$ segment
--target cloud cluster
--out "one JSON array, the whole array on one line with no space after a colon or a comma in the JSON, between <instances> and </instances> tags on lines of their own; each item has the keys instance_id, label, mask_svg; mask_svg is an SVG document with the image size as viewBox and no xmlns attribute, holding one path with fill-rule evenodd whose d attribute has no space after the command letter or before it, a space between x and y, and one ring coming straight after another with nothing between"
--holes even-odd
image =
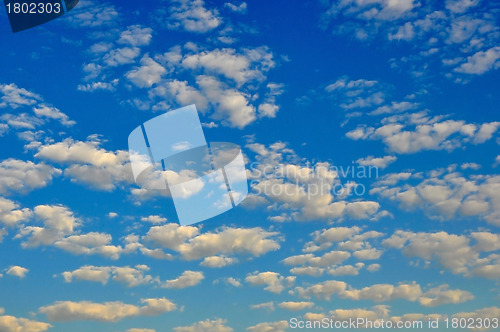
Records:
<instances>
[{"instance_id":1,"label":"cloud cluster","mask_svg":"<svg viewBox=\"0 0 500 332\"><path fill-rule=\"evenodd\" d=\"M478 232L473 232L469 235L462 235L450 234L444 231L432 233L404 231L398 230L390 237L383 241L384 246L401 250L406 257L422 259L426 261L437 261L439 265L449 270L453 273L458 274L495 279L500 276L500 260L497 253L500 249L498 242L500 240L498 234L484 231Z\"/></svg>"},{"instance_id":2,"label":"cloud cluster","mask_svg":"<svg viewBox=\"0 0 500 332\"><path fill-rule=\"evenodd\" d=\"M42 188L48 185L54 177L60 175L62 171L52 166L42 163L36 163L29 161L24 161L16 159L7 159L0 162L0 194L5 195L9 195L17 193L26 194L36 189Z\"/></svg>"},{"instance_id":3,"label":"cloud cluster","mask_svg":"<svg viewBox=\"0 0 500 332\"><path fill-rule=\"evenodd\" d=\"M133 178L128 155L128 152L120 150L116 151L108 151L100 147L101 141L95 137L87 141L78 141L68 138L60 142L40 145L34 157L68 166L64 170L65 176L69 177L72 181L85 184L97 189L110 191L121 185L125 185L133 183Z\"/></svg>"},{"instance_id":4,"label":"cloud cluster","mask_svg":"<svg viewBox=\"0 0 500 332\"><path fill-rule=\"evenodd\" d=\"M429 171L425 173L410 173L404 172L387 174L374 183L370 193L396 203L403 209L409 210L422 209L428 216L444 220L449 220L455 218L479 217L494 225L500 225L500 201L496 193L500 185L500 177L496 175L483 175L479 174L467 175L458 170L458 165L451 165L446 168Z\"/></svg>"},{"instance_id":5,"label":"cloud cluster","mask_svg":"<svg viewBox=\"0 0 500 332\"><path fill-rule=\"evenodd\" d=\"M60 322L84 320L107 322L116 322L128 317L147 316L157 316L164 313L176 310L177 306L169 300L164 298L149 298L141 300L141 305L126 304L122 302L111 302L99 303L87 301L74 302L72 301L63 301L57 302L51 305L44 306L39 309L40 313L45 314L50 321Z\"/></svg>"},{"instance_id":6,"label":"cloud cluster","mask_svg":"<svg viewBox=\"0 0 500 332\"><path fill-rule=\"evenodd\" d=\"M350 1L332 2L322 18L322 23L325 28L331 26L336 34L353 36L360 41L375 41L390 44L398 43L403 46L404 54L399 58L391 59L394 67L406 67L416 77L421 77L425 73L429 73L430 68L437 68L447 76L460 83L467 82L470 75L480 75L499 68L500 51L498 45L499 36L498 13L489 11L488 6L480 5L480 1L447 1L444 7L439 4L422 3L412 0L389 1L385 0L367 1ZM343 24L336 24L340 19Z\"/></svg>"},{"instance_id":7,"label":"cloud cluster","mask_svg":"<svg viewBox=\"0 0 500 332\"><path fill-rule=\"evenodd\" d=\"M402 299L413 302L418 301L422 306L431 307L449 303L462 303L475 299L472 293L458 289L452 290L446 284L430 289L426 292L423 292L420 285L416 283L402 283L395 286L390 284L376 284L359 289L353 287L342 281L329 280L307 287L297 287L291 292L302 298L308 298L315 297L318 299L330 300L331 296L335 295L342 299L357 300L369 300L377 302L384 302L398 299Z\"/></svg>"},{"instance_id":8,"label":"cloud cluster","mask_svg":"<svg viewBox=\"0 0 500 332\"><path fill-rule=\"evenodd\" d=\"M200 233L198 228L193 226L181 226L172 223L161 226L157 226L151 227L147 234L143 238L143 243L177 252L184 260L196 260L222 254L227 255L233 255L238 254L256 256L260 256L280 248L279 240L277 237L280 233L266 231L261 228L240 228L224 227L216 232L212 232ZM210 258L203 264L208 265L217 265L221 262L215 262L215 258Z\"/></svg>"},{"instance_id":9,"label":"cloud cluster","mask_svg":"<svg viewBox=\"0 0 500 332\"><path fill-rule=\"evenodd\" d=\"M9 332L41 332L46 331L53 326L47 323L32 320L24 318L20 318L12 316L6 315L2 315L4 312L3 308L0 308L0 331Z\"/></svg>"},{"instance_id":10,"label":"cloud cluster","mask_svg":"<svg viewBox=\"0 0 500 332\"><path fill-rule=\"evenodd\" d=\"M251 141L247 144L247 148L254 153L255 162L251 163L249 175L253 194L244 202L250 206L261 206L265 204L269 206L268 210L277 211L279 215L270 217L270 220L281 222L290 220L307 221L322 219L329 220L349 218L356 219L376 219L380 207L379 203L374 201L362 200L364 187L358 185L355 181L341 179L336 167L328 162L316 162L312 164L305 164L294 151L287 147L285 143L277 142L268 146Z\"/></svg>"}]
</instances>

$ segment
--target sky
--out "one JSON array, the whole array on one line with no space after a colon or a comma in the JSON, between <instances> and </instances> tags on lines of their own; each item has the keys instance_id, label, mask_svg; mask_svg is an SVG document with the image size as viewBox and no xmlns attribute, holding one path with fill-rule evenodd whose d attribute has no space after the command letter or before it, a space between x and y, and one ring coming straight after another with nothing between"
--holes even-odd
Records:
<instances>
[{"instance_id":1,"label":"sky","mask_svg":"<svg viewBox=\"0 0 500 332\"><path fill-rule=\"evenodd\" d=\"M56 20L13 34L4 8L0 10L0 318L1 332L75 331L158 332L223 331L295 331L294 322L343 321L354 318L393 322L439 320L441 330L446 319L474 318L474 324L500 318L500 120L498 115L500 71L500 3L486 0L333 0L219 1L199 0L117 1L81 0L76 7ZM207 142L230 142L240 146L246 162L249 193L239 206L203 222L181 227L170 192L146 190L135 184L128 153L128 135L141 124L164 113L195 103Z\"/></svg>"}]
</instances>

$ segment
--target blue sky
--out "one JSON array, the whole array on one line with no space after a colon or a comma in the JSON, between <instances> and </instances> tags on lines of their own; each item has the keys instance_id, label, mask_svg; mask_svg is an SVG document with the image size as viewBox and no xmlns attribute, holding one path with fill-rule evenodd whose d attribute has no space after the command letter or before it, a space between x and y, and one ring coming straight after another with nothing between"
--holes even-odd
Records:
<instances>
[{"instance_id":1,"label":"blue sky","mask_svg":"<svg viewBox=\"0 0 500 332\"><path fill-rule=\"evenodd\" d=\"M1 64L0 91L0 331L108 331L131 332L172 331L291 331L290 318L314 322L328 317L338 321L360 317L394 322L452 318L500 318L500 233L500 170L499 102L500 48L499 5L483 0L418 1L414 0L268 1L106 1L82 0L72 11L49 23L13 35L5 11L0 11ZM128 156L128 135L136 127L157 115L195 103L208 142L231 142L240 145L246 159L250 191L242 205L200 224L180 227L170 195L141 189L134 182Z\"/></svg>"}]
</instances>

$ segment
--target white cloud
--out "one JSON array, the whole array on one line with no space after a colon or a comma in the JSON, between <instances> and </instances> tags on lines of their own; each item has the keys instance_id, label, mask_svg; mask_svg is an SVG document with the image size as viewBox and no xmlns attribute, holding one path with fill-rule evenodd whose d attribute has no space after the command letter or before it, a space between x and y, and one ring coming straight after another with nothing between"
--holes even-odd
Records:
<instances>
[{"instance_id":1,"label":"white cloud","mask_svg":"<svg viewBox=\"0 0 500 332\"><path fill-rule=\"evenodd\" d=\"M329 300L332 295L336 295L340 298L355 300L370 300L380 302L398 299L404 299L413 302L421 298L422 292L419 284L413 283L406 284L402 283L396 286L389 284L377 284L360 289L356 289L341 281L329 280L305 288L303 287L296 287L292 292L302 298L309 298L314 297L321 299Z\"/></svg>"},{"instance_id":2,"label":"white cloud","mask_svg":"<svg viewBox=\"0 0 500 332\"><path fill-rule=\"evenodd\" d=\"M279 273L267 271L268 272L255 272L249 275L245 279L245 281L250 284L256 286L267 286L263 289L276 294L280 293L287 288L292 286L295 281L296 277L292 276L285 277L280 275Z\"/></svg>"},{"instance_id":3,"label":"white cloud","mask_svg":"<svg viewBox=\"0 0 500 332\"><path fill-rule=\"evenodd\" d=\"M43 227L35 226L26 226L19 231L18 237L28 237L27 241L22 243L22 247L36 247L44 245L52 245L57 241L74 232L75 228L79 226L80 222L74 215L72 211L66 207L62 206L48 205L40 205L33 208L34 216L43 221Z\"/></svg>"},{"instance_id":4,"label":"white cloud","mask_svg":"<svg viewBox=\"0 0 500 332\"><path fill-rule=\"evenodd\" d=\"M107 283L110 277L111 267L84 266L83 266L73 271L66 271L61 274L67 283L71 282L75 279L88 281L99 282L103 284Z\"/></svg>"},{"instance_id":5,"label":"white cloud","mask_svg":"<svg viewBox=\"0 0 500 332\"><path fill-rule=\"evenodd\" d=\"M473 55L468 57L466 62L462 64L454 70L460 73L473 74L479 75L499 66L497 60L500 59L500 46L496 46L485 51L479 51Z\"/></svg>"},{"instance_id":6,"label":"white cloud","mask_svg":"<svg viewBox=\"0 0 500 332\"><path fill-rule=\"evenodd\" d=\"M397 160L397 157L393 156L376 157L370 156L366 156L368 157L358 159L356 162L360 165L363 166L374 166L381 169L384 169Z\"/></svg>"},{"instance_id":7,"label":"white cloud","mask_svg":"<svg viewBox=\"0 0 500 332\"><path fill-rule=\"evenodd\" d=\"M266 322L260 323L254 326L249 327L248 326L247 331L254 332L284 332L288 327L288 321L282 320L283 321L271 322Z\"/></svg>"},{"instance_id":8,"label":"white cloud","mask_svg":"<svg viewBox=\"0 0 500 332\"><path fill-rule=\"evenodd\" d=\"M161 224L167 222L167 218L159 216L160 215L151 215L147 217L141 217L141 221L144 222L148 222L154 224Z\"/></svg>"},{"instance_id":9,"label":"white cloud","mask_svg":"<svg viewBox=\"0 0 500 332\"><path fill-rule=\"evenodd\" d=\"M196 271L184 271L178 278L166 281L163 285L164 288L169 288L182 289L195 286L199 284L205 278L202 272Z\"/></svg>"},{"instance_id":10,"label":"white cloud","mask_svg":"<svg viewBox=\"0 0 500 332\"><path fill-rule=\"evenodd\" d=\"M246 13L247 9L247 4L246 2L242 2L238 5L236 5L232 3L226 2L224 5L224 7L228 8L232 11L236 13Z\"/></svg>"},{"instance_id":11,"label":"white cloud","mask_svg":"<svg viewBox=\"0 0 500 332\"><path fill-rule=\"evenodd\" d=\"M11 266L7 271L6 273L9 275L17 277L22 279L26 277L26 276L29 271L28 269L20 266Z\"/></svg>"},{"instance_id":12,"label":"white cloud","mask_svg":"<svg viewBox=\"0 0 500 332\"><path fill-rule=\"evenodd\" d=\"M383 86L378 81L361 79L355 80L351 80L347 77L343 77L325 87L325 90L335 98L341 98L340 107L346 110L350 110L360 108L366 108L381 105L385 100L386 96L383 91Z\"/></svg>"},{"instance_id":13,"label":"white cloud","mask_svg":"<svg viewBox=\"0 0 500 332\"><path fill-rule=\"evenodd\" d=\"M278 304L278 307L291 311L298 311L311 308L315 305L314 304L313 302L296 302L290 301L292 302L282 302Z\"/></svg>"},{"instance_id":14,"label":"white cloud","mask_svg":"<svg viewBox=\"0 0 500 332\"><path fill-rule=\"evenodd\" d=\"M272 302L259 303L259 304L252 305L251 304L250 309L264 309L270 311L274 311L275 309L274 302L270 301Z\"/></svg>"},{"instance_id":15,"label":"white cloud","mask_svg":"<svg viewBox=\"0 0 500 332\"><path fill-rule=\"evenodd\" d=\"M85 320L108 322L116 322L128 317L147 316L156 316L166 312L172 311L176 309L176 305L172 302L164 298L150 298L141 300L142 306L138 306L129 304L125 304L122 302L112 302L98 303L86 301L75 302L69 301L62 301L46 306L40 308L39 312L46 315L50 321L55 321L59 322Z\"/></svg>"},{"instance_id":16,"label":"white cloud","mask_svg":"<svg viewBox=\"0 0 500 332\"><path fill-rule=\"evenodd\" d=\"M41 332L46 331L53 326L47 323L32 320L24 318L18 318L13 316L3 315L3 309L0 308L0 331L5 332Z\"/></svg>"},{"instance_id":17,"label":"white cloud","mask_svg":"<svg viewBox=\"0 0 500 332\"><path fill-rule=\"evenodd\" d=\"M176 332L230 332L235 331L230 327L226 326L227 321L223 319L214 319L212 320L208 319L206 320L197 322L190 326L176 327L173 330Z\"/></svg>"},{"instance_id":18,"label":"white cloud","mask_svg":"<svg viewBox=\"0 0 500 332\"><path fill-rule=\"evenodd\" d=\"M186 55L182 61L183 68L195 69L199 68L204 70L207 74L219 74L234 81L240 86L254 80L261 81L265 78L264 73L275 66L273 59L273 55L265 46L252 49L248 49L241 53L237 53L236 50L228 48L205 51L190 55Z\"/></svg>"},{"instance_id":19,"label":"white cloud","mask_svg":"<svg viewBox=\"0 0 500 332\"><path fill-rule=\"evenodd\" d=\"M33 213L27 208L20 208L19 204L15 202L0 196L0 222L6 226L10 227L16 225L18 222L27 220Z\"/></svg>"},{"instance_id":20,"label":"white cloud","mask_svg":"<svg viewBox=\"0 0 500 332\"><path fill-rule=\"evenodd\" d=\"M214 77L203 75L197 77L197 83L200 87L203 93L208 99L213 106L214 112L211 116L213 119L221 121L232 127L243 128L256 120L256 110L249 100L250 96L242 92L235 89L229 89L221 82Z\"/></svg>"},{"instance_id":21,"label":"white cloud","mask_svg":"<svg viewBox=\"0 0 500 332\"><path fill-rule=\"evenodd\" d=\"M117 85L119 80L115 79L110 82L111 83L105 82L95 82L89 83L85 85L78 85L77 89L80 91L87 92L92 92L100 90L109 91L114 91L116 86Z\"/></svg>"},{"instance_id":22,"label":"white cloud","mask_svg":"<svg viewBox=\"0 0 500 332\"><path fill-rule=\"evenodd\" d=\"M72 26L77 28L86 27L94 28L99 27L103 28L113 26L118 18L118 13L114 6L108 3L101 3L93 1L81 1L78 6L73 9L71 16L65 16L64 20Z\"/></svg>"},{"instance_id":23,"label":"white cloud","mask_svg":"<svg viewBox=\"0 0 500 332\"><path fill-rule=\"evenodd\" d=\"M216 9L209 9L205 8L205 2L202 0L175 0L169 9L170 11L168 26L173 29L182 29L190 32L203 33L207 32L216 28L222 23L222 19L220 18Z\"/></svg>"},{"instance_id":24,"label":"white cloud","mask_svg":"<svg viewBox=\"0 0 500 332\"><path fill-rule=\"evenodd\" d=\"M500 177L493 175L472 175L466 176L457 171L457 165L452 165L445 169L432 170L426 173L424 179L422 179L423 174L413 174L407 177L403 176L398 178L398 174L387 174L374 184L370 192L400 204L400 208L411 209L421 208L429 216L437 219L448 220L459 217L480 217L492 224L496 225L500 223L500 202L493 192L499 185ZM410 177L410 183L402 183Z\"/></svg>"},{"instance_id":25,"label":"white cloud","mask_svg":"<svg viewBox=\"0 0 500 332\"><path fill-rule=\"evenodd\" d=\"M496 254L484 255L486 253L500 249L497 244L498 238L496 234L485 232L474 232L469 235L471 236L450 234L443 232L429 233L421 232L417 233L398 230L390 237L382 242L384 246L401 250L406 257L419 258L429 261L436 260L439 264L453 273L468 276L478 276L486 278L495 279L500 275L500 260Z\"/></svg>"},{"instance_id":26,"label":"white cloud","mask_svg":"<svg viewBox=\"0 0 500 332\"><path fill-rule=\"evenodd\" d=\"M121 65L133 63L140 54L141 50L137 47L122 47L124 48L119 48L111 50L110 52L103 57L103 61L105 62L107 66L116 67Z\"/></svg>"},{"instance_id":27,"label":"white cloud","mask_svg":"<svg viewBox=\"0 0 500 332\"><path fill-rule=\"evenodd\" d=\"M478 0L446 0L446 8L452 12L455 13L462 13L478 5L480 1Z\"/></svg>"},{"instance_id":28,"label":"white cloud","mask_svg":"<svg viewBox=\"0 0 500 332\"><path fill-rule=\"evenodd\" d=\"M203 261L200 264L201 266L213 268L218 268L234 264L238 262L239 261L235 258L223 256L211 256L209 257L205 257Z\"/></svg>"},{"instance_id":29,"label":"white cloud","mask_svg":"<svg viewBox=\"0 0 500 332\"><path fill-rule=\"evenodd\" d=\"M438 306L443 304L454 303L454 304L466 302L474 299L473 294L467 291L459 290L451 290L448 285L441 285L441 286L431 289L423 294L419 300L420 304L426 307L433 307Z\"/></svg>"},{"instance_id":30,"label":"white cloud","mask_svg":"<svg viewBox=\"0 0 500 332\"><path fill-rule=\"evenodd\" d=\"M282 142L277 142L267 147L258 143L251 142L246 146L256 154L254 166L249 176L253 193L271 201L269 211L278 211L280 218L270 217L274 219L283 221L290 220L301 221L342 219L346 218L359 219L368 219L374 217L380 207L379 202L358 200L351 202L346 200L357 195L356 190L361 190L355 182L342 183L342 179L339 175L339 168L327 162L316 162L312 164L303 164L299 162L300 158Z\"/></svg>"},{"instance_id":31,"label":"white cloud","mask_svg":"<svg viewBox=\"0 0 500 332\"><path fill-rule=\"evenodd\" d=\"M35 107L33 108L33 112L39 117L45 117L50 119L59 120L61 124L68 127L72 126L77 123L76 122L69 119L69 117L58 109L54 107L50 107L45 105L40 105L39 107Z\"/></svg>"},{"instance_id":32,"label":"white cloud","mask_svg":"<svg viewBox=\"0 0 500 332\"><path fill-rule=\"evenodd\" d=\"M152 28L145 28L138 25L128 26L127 30L123 31L120 35L120 39L118 41L119 44L124 44L132 46L144 46L149 45L152 37Z\"/></svg>"},{"instance_id":33,"label":"white cloud","mask_svg":"<svg viewBox=\"0 0 500 332\"><path fill-rule=\"evenodd\" d=\"M369 249L367 249L359 250L353 253L354 256L360 260L374 260L379 259L383 252L377 249L373 248Z\"/></svg>"},{"instance_id":34,"label":"white cloud","mask_svg":"<svg viewBox=\"0 0 500 332\"><path fill-rule=\"evenodd\" d=\"M152 59L146 53L140 61L141 66L134 69L128 72L126 76L129 80L137 86L143 88L149 88L155 84L161 81L162 76L167 72L165 68L158 63Z\"/></svg>"},{"instance_id":35,"label":"white cloud","mask_svg":"<svg viewBox=\"0 0 500 332\"><path fill-rule=\"evenodd\" d=\"M61 174L61 170L58 169L44 163L36 164L30 161L25 161L14 159L8 159L0 162L0 194L7 195L18 193L25 194L37 189L45 187L52 181L53 177Z\"/></svg>"},{"instance_id":36,"label":"white cloud","mask_svg":"<svg viewBox=\"0 0 500 332\"><path fill-rule=\"evenodd\" d=\"M133 183L133 177L128 156L128 152L120 150L116 151L107 151L99 146L100 140L91 140L86 142L76 141L69 138L61 142L43 145L39 147L35 157L60 163L69 164L65 171L65 175L71 177L74 182L81 182L102 190L114 190L119 184L129 184Z\"/></svg>"},{"instance_id":37,"label":"white cloud","mask_svg":"<svg viewBox=\"0 0 500 332\"><path fill-rule=\"evenodd\" d=\"M156 226L152 227L144 238L145 241L180 253L183 258L187 260L195 260L220 254L235 254L237 253L250 254L254 256L259 256L271 251L277 250L280 246L278 241L273 238L279 234L275 232L268 232L260 228L249 228L251 229L225 227L216 232L211 232L200 234L198 228L191 226L180 226L176 224L169 224L161 226Z\"/></svg>"},{"instance_id":38,"label":"white cloud","mask_svg":"<svg viewBox=\"0 0 500 332\"><path fill-rule=\"evenodd\" d=\"M414 153L426 150L446 150L451 151L460 147L466 143L481 144L492 138L499 126L498 122L485 123L481 124L466 123L465 121L450 120L443 120L443 116L430 117L428 110L414 113L406 113L392 116L382 119L380 125L376 126L372 126L358 125L358 127L346 133L347 137L354 140L379 140L383 142L391 152L402 154Z\"/></svg>"},{"instance_id":39,"label":"white cloud","mask_svg":"<svg viewBox=\"0 0 500 332\"><path fill-rule=\"evenodd\" d=\"M34 93L23 88L19 88L16 84L12 83L10 84L0 84L0 108L4 108L9 107L15 109L19 107L28 106L33 105L42 100L41 96Z\"/></svg>"},{"instance_id":40,"label":"white cloud","mask_svg":"<svg viewBox=\"0 0 500 332\"><path fill-rule=\"evenodd\" d=\"M110 218L112 219L118 217L118 214L115 212L110 212L107 214L108 218Z\"/></svg>"},{"instance_id":41,"label":"white cloud","mask_svg":"<svg viewBox=\"0 0 500 332\"><path fill-rule=\"evenodd\" d=\"M59 239L54 244L55 246L61 249L77 255L93 255L97 254L115 260L119 258L124 251L123 247L112 245L111 243L112 239L111 235L104 233L92 232L80 235L73 235Z\"/></svg>"}]
</instances>

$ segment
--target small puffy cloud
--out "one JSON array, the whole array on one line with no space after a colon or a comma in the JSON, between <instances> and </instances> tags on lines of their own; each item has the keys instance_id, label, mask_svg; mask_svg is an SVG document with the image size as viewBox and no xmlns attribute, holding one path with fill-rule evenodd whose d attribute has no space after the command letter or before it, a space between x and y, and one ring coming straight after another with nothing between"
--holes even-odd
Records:
<instances>
[{"instance_id":1,"label":"small puffy cloud","mask_svg":"<svg viewBox=\"0 0 500 332\"><path fill-rule=\"evenodd\" d=\"M182 289L195 286L199 284L205 278L202 272L196 271L184 271L178 278L166 281L161 287L168 288Z\"/></svg>"},{"instance_id":2,"label":"small puffy cloud","mask_svg":"<svg viewBox=\"0 0 500 332\"><path fill-rule=\"evenodd\" d=\"M156 316L166 312L176 310L176 305L168 299L162 298L141 299L142 306L127 304L120 302L112 302L98 303L86 301L75 302L69 301L62 301L46 306L40 308L39 312L46 315L50 321L62 322L83 320L109 322L116 322L128 317L149 316Z\"/></svg>"},{"instance_id":3,"label":"small puffy cloud","mask_svg":"<svg viewBox=\"0 0 500 332\"><path fill-rule=\"evenodd\" d=\"M223 256L211 256L209 257L205 257L203 261L200 264L201 266L214 268L218 268L237 263L239 261L235 258Z\"/></svg>"},{"instance_id":4,"label":"small puffy cloud","mask_svg":"<svg viewBox=\"0 0 500 332\"><path fill-rule=\"evenodd\" d=\"M247 4L246 2L242 2L238 5L228 2L227 1L224 5L224 7L228 8L232 11L236 13L246 13L247 9Z\"/></svg>"},{"instance_id":5,"label":"small puffy cloud","mask_svg":"<svg viewBox=\"0 0 500 332\"><path fill-rule=\"evenodd\" d=\"M6 273L9 275L17 277L22 279L26 277L26 276L29 271L28 269L20 266L11 266L7 271Z\"/></svg>"},{"instance_id":6,"label":"small puffy cloud","mask_svg":"<svg viewBox=\"0 0 500 332\"><path fill-rule=\"evenodd\" d=\"M274 311L275 309L274 302L264 302L266 303L261 303L253 305L250 306L250 309L264 309L270 311Z\"/></svg>"},{"instance_id":7,"label":"small puffy cloud","mask_svg":"<svg viewBox=\"0 0 500 332\"><path fill-rule=\"evenodd\" d=\"M278 304L278 307L291 311L298 311L311 308L315 305L314 304L313 302L282 302Z\"/></svg>"},{"instance_id":8,"label":"small puffy cloud","mask_svg":"<svg viewBox=\"0 0 500 332\"><path fill-rule=\"evenodd\" d=\"M108 218L114 219L114 218L118 217L118 214L115 212L110 212L107 214Z\"/></svg>"},{"instance_id":9,"label":"small puffy cloud","mask_svg":"<svg viewBox=\"0 0 500 332\"><path fill-rule=\"evenodd\" d=\"M197 322L190 326L176 327L173 330L176 332L233 332L234 330L230 327L226 325L227 321L223 319L216 319L212 320L208 319L206 320Z\"/></svg>"},{"instance_id":10,"label":"small puffy cloud","mask_svg":"<svg viewBox=\"0 0 500 332\"><path fill-rule=\"evenodd\" d=\"M245 279L245 281L250 284L256 286L267 286L263 288L270 292L278 294L287 288L293 285L295 281L296 277L292 276L285 277L280 275L279 273L267 271L268 272L255 272L249 275Z\"/></svg>"},{"instance_id":11,"label":"small puffy cloud","mask_svg":"<svg viewBox=\"0 0 500 332\"><path fill-rule=\"evenodd\" d=\"M77 89L80 91L86 92L103 91L114 91L116 86L117 85L119 80L115 79L110 82L94 82L83 85L82 84L78 85Z\"/></svg>"},{"instance_id":12,"label":"small puffy cloud","mask_svg":"<svg viewBox=\"0 0 500 332\"><path fill-rule=\"evenodd\" d=\"M152 37L152 28L144 28L139 25L128 26L127 30L123 31L120 35L120 39L118 41L119 44L124 44L132 46L144 46L149 45Z\"/></svg>"},{"instance_id":13,"label":"small puffy cloud","mask_svg":"<svg viewBox=\"0 0 500 332\"><path fill-rule=\"evenodd\" d=\"M359 274L359 270L364 267L364 263L357 263L355 266L351 265L346 265L335 267L329 270L328 274L335 276L357 275Z\"/></svg>"},{"instance_id":14,"label":"small puffy cloud","mask_svg":"<svg viewBox=\"0 0 500 332\"><path fill-rule=\"evenodd\" d=\"M0 162L0 194L7 195L18 193L25 194L37 189L45 187L52 181L53 177L62 174L61 170L58 169L44 163L37 164L30 161L25 161L14 159L7 159Z\"/></svg>"},{"instance_id":15,"label":"small puffy cloud","mask_svg":"<svg viewBox=\"0 0 500 332\"><path fill-rule=\"evenodd\" d=\"M249 327L248 326L247 331L254 332L284 332L288 327L288 321L282 320L284 321L270 322L266 322L260 323L254 326Z\"/></svg>"},{"instance_id":16,"label":"small puffy cloud","mask_svg":"<svg viewBox=\"0 0 500 332\"><path fill-rule=\"evenodd\" d=\"M72 271L66 271L61 274L66 282L68 283L73 281L73 279L83 280L90 281L99 282L103 284L107 283L110 277L111 267L84 266L76 270Z\"/></svg>"},{"instance_id":17,"label":"small puffy cloud","mask_svg":"<svg viewBox=\"0 0 500 332\"><path fill-rule=\"evenodd\" d=\"M228 285L230 285L234 287L241 287L242 285L239 279L238 279L231 277L226 277L228 278L224 278L224 283Z\"/></svg>"},{"instance_id":18,"label":"small puffy cloud","mask_svg":"<svg viewBox=\"0 0 500 332\"><path fill-rule=\"evenodd\" d=\"M168 23L169 28L174 29L182 29L190 32L201 33L205 33L218 27L222 23L222 19L220 18L216 9L206 9L204 0L174 0L169 9L170 11L170 15Z\"/></svg>"},{"instance_id":19,"label":"small puffy cloud","mask_svg":"<svg viewBox=\"0 0 500 332\"><path fill-rule=\"evenodd\" d=\"M373 248L369 249L365 249L354 252L353 255L360 260L374 260L379 259L383 252L377 249Z\"/></svg>"},{"instance_id":20,"label":"small puffy cloud","mask_svg":"<svg viewBox=\"0 0 500 332\"><path fill-rule=\"evenodd\" d=\"M133 63L138 56L142 53L138 47L124 47L111 50L109 53L104 56L103 60L107 66L111 67L115 67L127 64Z\"/></svg>"},{"instance_id":21,"label":"small puffy cloud","mask_svg":"<svg viewBox=\"0 0 500 332\"><path fill-rule=\"evenodd\" d=\"M398 159L394 156L390 156L378 157L369 156L364 158L359 159L356 161L359 165L364 166L373 166L377 167L381 169L384 169L397 160Z\"/></svg>"},{"instance_id":22,"label":"small puffy cloud","mask_svg":"<svg viewBox=\"0 0 500 332\"><path fill-rule=\"evenodd\" d=\"M122 247L113 245L111 243L112 239L111 235L104 233L91 232L85 234L68 236L58 240L54 244L55 246L61 249L77 255L93 255L97 254L114 260L118 259L124 250Z\"/></svg>"},{"instance_id":23,"label":"small puffy cloud","mask_svg":"<svg viewBox=\"0 0 500 332\"><path fill-rule=\"evenodd\" d=\"M167 218L159 216L160 215L151 215L147 217L142 217L141 220L143 222L148 222L154 224L161 224L166 222L167 220Z\"/></svg>"}]
</instances>

